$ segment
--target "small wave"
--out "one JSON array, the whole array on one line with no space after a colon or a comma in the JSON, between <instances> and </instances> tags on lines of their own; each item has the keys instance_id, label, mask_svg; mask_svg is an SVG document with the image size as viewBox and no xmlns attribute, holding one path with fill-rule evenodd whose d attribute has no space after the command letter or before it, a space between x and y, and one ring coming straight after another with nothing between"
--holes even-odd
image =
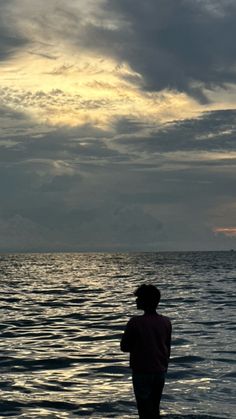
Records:
<instances>
[{"instance_id":1,"label":"small wave","mask_svg":"<svg viewBox=\"0 0 236 419\"><path fill-rule=\"evenodd\" d=\"M68 367L75 363L77 360L77 358L50 358L44 359L32 360L25 358L5 357L1 357L0 360L0 366L3 367L8 367L12 370L17 369L17 371L22 370L28 370L30 371L46 369L48 370L55 369L60 369Z\"/></svg>"},{"instance_id":2,"label":"small wave","mask_svg":"<svg viewBox=\"0 0 236 419\"><path fill-rule=\"evenodd\" d=\"M160 309L173 319L173 335L172 356L163 403L163 419L215 419L224 414L230 419L234 417L233 370L234 305L233 294L233 281L236 271L236 258L228 253L187 253L119 254L115 255L87 254L4 255L4 273L0 279L2 290L0 300L1 315L0 366L3 377L0 381L1 397L0 417L20 417L27 419L77 417L112 418L129 419L138 417L132 390L131 372L128 367L128 355L121 353L119 347L120 335L129 317L136 314L134 300L131 296L136 287L147 277L151 280L158 270L158 276L155 280L163 294ZM210 266L220 266L220 271L212 270ZM195 413L199 407L200 413Z\"/></svg>"},{"instance_id":3,"label":"small wave","mask_svg":"<svg viewBox=\"0 0 236 419\"><path fill-rule=\"evenodd\" d=\"M194 363L204 361L204 358L203 358L199 356L189 355L187 356L182 356L171 358L171 362L174 363L181 363L179 364L188 363Z\"/></svg>"},{"instance_id":4,"label":"small wave","mask_svg":"<svg viewBox=\"0 0 236 419\"><path fill-rule=\"evenodd\" d=\"M225 417L219 416L213 416L198 414L183 415L175 414L169 414L165 415L164 413L163 418L164 419L226 419Z\"/></svg>"}]
</instances>

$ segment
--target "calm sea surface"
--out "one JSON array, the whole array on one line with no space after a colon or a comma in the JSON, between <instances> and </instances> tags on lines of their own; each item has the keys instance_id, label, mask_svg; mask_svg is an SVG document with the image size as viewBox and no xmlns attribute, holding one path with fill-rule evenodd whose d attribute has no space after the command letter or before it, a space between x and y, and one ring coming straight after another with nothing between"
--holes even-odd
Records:
<instances>
[{"instance_id":1,"label":"calm sea surface","mask_svg":"<svg viewBox=\"0 0 236 419\"><path fill-rule=\"evenodd\" d=\"M236 274L236 252L191 252L185 253L83 254L25 254L0 256L0 283L1 287L0 302L1 311L0 368L0 417L27 418L74 418L78 417L109 418L137 418L128 365L128 355L120 352L119 345L120 337L129 316L137 314L134 302L133 292L137 286L143 283L152 283L160 287L163 295L158 312L168 315L173 323L173 334L172 357L162 403L162 411L166 418L235 418L234 398L235 394L235 312L234 285Z\"/></svg>"}]
</instances>

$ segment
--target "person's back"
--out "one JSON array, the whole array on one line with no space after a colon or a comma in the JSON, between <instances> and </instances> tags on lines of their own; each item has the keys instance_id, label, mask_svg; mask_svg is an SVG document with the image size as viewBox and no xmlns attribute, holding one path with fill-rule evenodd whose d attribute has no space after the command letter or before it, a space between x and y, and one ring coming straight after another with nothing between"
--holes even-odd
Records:
<instances>
[{"instance_id":1,"label":"person's back","mask_svg":"<svg viewBox=\"0 0 236 419\"><path fill-rule=\"evenodd\" d=\"M171 328L171 324L168 318L157 313L145 314L141 316L134 316L128 323L126 329L121 341L121 349L125 352L130 352L130 366L134 372L152 373L155 372L166 372L167 370L170 353Z\"/></svg>"},{"instance_id":2,"label":"person's back","mask_svg":"<svg viewBox=\"0 0 236 419\"><path fill-rule=\"evenodd\" d=\"M155 311L160 299L160 292L154 285L142 285L135 291L136 298L137 308L144 310L144 315L132 317L127 324L121 340L121 350L124 352L130 352L130 366L132 370L133 385L140 419L155 419L160 417L159 406L163 389L170 355L171 335L171 323L168 317L160 315Z\"/></svg>"}]
</instances>

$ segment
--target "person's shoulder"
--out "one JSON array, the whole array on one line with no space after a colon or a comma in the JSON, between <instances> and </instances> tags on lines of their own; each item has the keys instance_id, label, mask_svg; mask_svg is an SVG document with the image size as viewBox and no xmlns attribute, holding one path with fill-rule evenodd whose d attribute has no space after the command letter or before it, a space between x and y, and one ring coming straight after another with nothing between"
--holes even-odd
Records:
<instances>
[{"instance_id":1,"label":"person's shoulder","mask_svg":"<svg viewBox=\"0 0 236 419\"><path fill-rule=\"evenodd\" d=\"M165 315L159 314L158 315L163 322L167 324L171 325L171 321L169 317Z\"/></svg>"},{"instance_id":2,"label":"person's shoulder","mask_svg":"<svg viewBox=\"0 0 236 419\"><path fill-rule=\"evenodd\" d=\"M128 324L132 325L135 324L136 324L140 322L140 319L144 316L138 315L134 316L133 316L129 319Z\"/></svg>"}]
</instances>

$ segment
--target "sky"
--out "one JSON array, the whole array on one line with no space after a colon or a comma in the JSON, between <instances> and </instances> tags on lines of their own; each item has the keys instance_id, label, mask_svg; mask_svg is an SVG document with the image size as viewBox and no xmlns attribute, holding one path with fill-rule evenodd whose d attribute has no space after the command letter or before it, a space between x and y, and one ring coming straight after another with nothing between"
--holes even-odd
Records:
<instances>
[{"instance_id":1,"label":"sky","mask_svg":"<svg viewBox=\"0 0 236 419\"><path fill-rule=\"evenodd\" d=\"M188 250L227 250L236 248L236 57L236 0L94 0L0 0L0 252L49 251L161 251Z\"/></svg>"}]
</instances>

